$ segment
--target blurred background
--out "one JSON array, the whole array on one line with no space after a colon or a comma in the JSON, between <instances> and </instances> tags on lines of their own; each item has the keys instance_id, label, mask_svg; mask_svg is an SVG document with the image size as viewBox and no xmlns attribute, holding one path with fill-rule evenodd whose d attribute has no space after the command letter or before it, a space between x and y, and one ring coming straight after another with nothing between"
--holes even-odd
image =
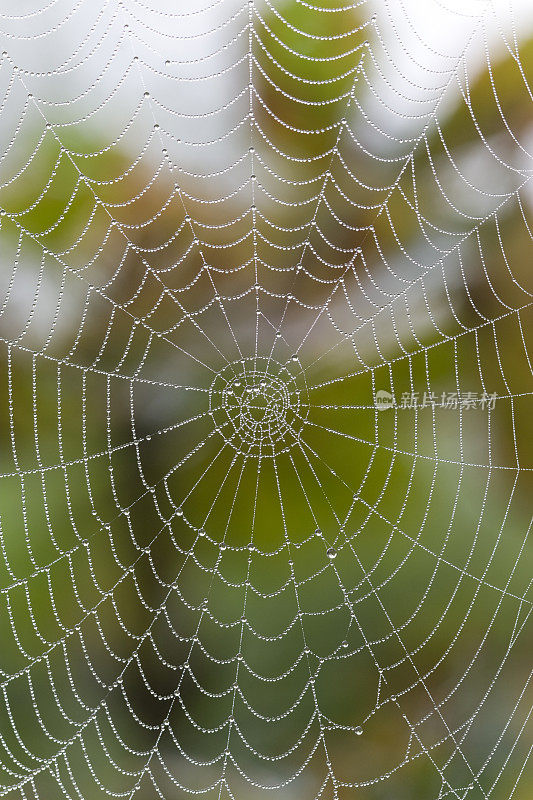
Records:
<instances>
[{"instance_id":1,"label":"blurred background","mask_svg":"<svg viewBox=\"0 0 533 800\"><path fill-rule=\"evenodd\" d=\"M0 256L0 643L0 796L10 798L230 798L501 799L527 800L533 792L531 769L531 501L533 460L532 281L533 13L529 0L398 0L367 2L280 0L162 2L5 2L0 11ZM382 412L374 405L377 391L389 391L398 405ZM494 403L463 404L466 394L495 396ZM441 397L456 393L459 403L442 408Z\"/></svg>"}]
</instances>

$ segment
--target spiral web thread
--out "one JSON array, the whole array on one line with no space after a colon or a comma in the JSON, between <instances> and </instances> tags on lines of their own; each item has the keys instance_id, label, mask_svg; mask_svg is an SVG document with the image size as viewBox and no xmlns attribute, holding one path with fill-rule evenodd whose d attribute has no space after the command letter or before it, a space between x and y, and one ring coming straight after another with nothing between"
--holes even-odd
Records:
<instances>
[{"instance_id":1,"label":"spiral web thread","mask_svg":"<svg viewBox=\"0 0 533 800\"><path fill-rule=\"evenodd\" d=\"M1 113L2 370L1 645L0 796L8 798L351 797L526 798L531 735L530 674L525 667L530 610L526 520L532 466L525 442L531 392L531 162L527 125L509 120L494 66L507 56L526 116L533 98L512 7L480 2L426 4L454 33L449 44L422 41L416 3L330 4L269 2L182 4L52 2L40 6L5 3L2 10ZM480 408L441 409L437 401L400 408L401 394L494 393ZM473 132L468 142L454 141L443 120L460 106ZM496 131L472 100L481 62ZM380 389L394 395L396 406L381 412L373 399ZM310 62L309 72L291 73L290 58ZM342 15L345 28L327 26Z\"/></svg>"}]
</instances>

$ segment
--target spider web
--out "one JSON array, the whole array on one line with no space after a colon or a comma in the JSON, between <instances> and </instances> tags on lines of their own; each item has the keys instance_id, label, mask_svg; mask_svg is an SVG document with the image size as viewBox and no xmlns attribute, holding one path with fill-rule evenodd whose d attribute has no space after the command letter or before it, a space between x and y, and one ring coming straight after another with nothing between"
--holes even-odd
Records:
<instances>
[{"instance_id":1,"label":"spider web","mask_svg":"<svg viewBox=\"0 0 533 800\"><path fill-rule=\"evenodd\" d=\"M302 0L164 4L51 0L47 5L3 3L1 79L2 424L0 796L8 798L299 798L525 798L531 785L526 766L531 749L530 574L527 564L531 482L531 186L531 78L511 5L479 2L309 3ZM387 411L377 407L378 391L393 399Z\"/></svg>"}]
</instances>

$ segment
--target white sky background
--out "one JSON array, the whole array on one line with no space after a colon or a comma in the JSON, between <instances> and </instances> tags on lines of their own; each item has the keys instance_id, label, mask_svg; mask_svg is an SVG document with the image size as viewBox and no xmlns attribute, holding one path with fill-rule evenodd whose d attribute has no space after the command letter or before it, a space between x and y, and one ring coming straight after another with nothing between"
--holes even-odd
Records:
<instances>
[{"instance_id":1,"label":"white sky background","mask_svg":"<svg viewBox=\"0 0 533 800\"><path fill-rule=\"evenodd\" d=\"M131 79L106 108L117 120L117 132L127 119L128 110L138 103L140 84L144 80L157 100L179 112L194 113L223 105L246 86L247 63L229 71L224 79L187 82L183 77L208 75L225 69L248 50L248 34L242 33L236 44L201 62L196 60L216 52L247 24L248 4L242 0L179 0L130 0L94 3L87 0L25 4L23 12L17 0L4 1L0 13L2 48L8 52L10 62L28 70L60 69L64 77L36 78L26 74L24 85L40 99L63 101L87 90L100 75L107 59L112 62L101 82L101 97L113 90L137 53L141 70L130 69ZM483 68L484 29L488 34L492 56L503 49L502 33L512 48L515 36L526 37L533 27L533 0L376 0L372 3L377 15L377 27L387 55L377 40L372 48L384 76L379 80L369 58L366 62L373 87L388 106L404 115L390 114L387 122L380 101L367 98L365 107L393 132L407 135L421 127L417 116L431 113L456 61L468 43L468 61ZM200 142L212 139L227 121L216 116L190 121L170 113L161 122L175 138ZM210 171L220 152L215 155L198 148L179 149L179 160ZM63 107L65 115L74 120L96 105L88 94L87 101ZM221 156L233 160L245 142L233 139ZM197 62L189 66L165 65L165 59L182 60L189 58ZM52 37L43 36L70 12L74 12ZM80 54L72 59L73 70L59 66L77 50ZM88 118L86 127L102 125L102 117ZM62 108L49 106L52 117L61 116ZM258 11L265 8L265 0L253 0ZM106 44L102 47L102 36L107 30ZM235 14L235 22L224 25Z\"/></svg>"},{"instance_id":2,"label":"white sky background","mask_svg":"<svg viewBox=\"0 0 533 800\"><path fill-rule=\"evenodd\" d=\"M404 120L396 116L389 118L392 129L406 134L419 127L413 120L417 114L433 112L437 102L439 111L460 98L456 90L445 93L442 101L436 101L450 77L450 71L455 68L464 52L471 76L486 65L485 46L487 42L493 63L505 49L504 37L509 47L515 49L517 41L530 35L533 24L533 3L529 0L376 0L377 26L391 59L384 67L384 80L377 82L378 94L391 107L408 118ZM385 82L390 82L391 89L386 87ZM406 97L412 99L412 103L406 102ZM422 87L417 92L416 85ZM427 104L419 103L425 99Z\"/></svg>"},{"instance_id":3,"label":"white sky background","mask_svg":"<svg viewBox=\"0 0 533 800\"><path fill-rule=\"evenodd\" d=\"M193 114L221 106L247 87L247 31L230 47L220 49L247 25L248 5L242 0L146 0L103 1L75 0L20 5L18 0L5 0L0 9L1 46L9 54L1 60L0 81L5 88L13 76L12 67L20 69L0 134L0 149L7 146L19 122L28 91L32 92L43 117L33 108L32 125L44 127L45 120L70 122L86 118L79 126L87 135L92 128L100 138L120 134L141 102L143 89L150 89L161 129L173 163L182 169L206 174L243 159L243 169L250 171L245 156L249 142L249 125L242 125L238 133L214 147L199 147L195 144L221 137L246 114L248 97L235 106L233 117L218 115L187 119L182 114ZM416 136L424 126L469 39L468 60L473 71L485 64L485 30L492 59L504 48L503 36L512 48L516 38L532 35L533 0L374 0L377 26L383 46L376 40L372 52L383 73L381 79L369 58L367 71L377 96L368 91L364 100L365 111L396 137ZM154 120L145 102L138 131L122 141L135 158L143 146ZM221 78L188 82L182 78L214 74L236 62L240 55L245 58L238 70L230 70ZM356 133L363 141L366 135L372 149L387 147L387 139L375 140L372 128ZM155 136L147 157L159 165L162 145ZM460 98L458 90L449 92L439 108ZM228 174L228 192L238 184L238 172ZM31 70L57 70L48 77L32 75ZM22 166L20 151L12 164L14 173ZM254 0L254 7L261 12L266 0ZM111 94L103 112L93 112ZM62 139L71 129L56 127ZM194 62L189 66L174 64L189 58ZM140 58L136 65L132 61L134 53ZM183 182L179 170L175 180ZM191 145L177 144L179 138ZM392 110L386 113L382 101Z\"/></svg>"}]
</instances>

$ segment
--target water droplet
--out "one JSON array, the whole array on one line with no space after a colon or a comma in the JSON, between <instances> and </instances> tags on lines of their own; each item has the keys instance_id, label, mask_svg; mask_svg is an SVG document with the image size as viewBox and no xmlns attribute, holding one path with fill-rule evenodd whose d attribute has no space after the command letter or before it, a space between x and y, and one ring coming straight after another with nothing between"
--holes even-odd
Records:
<instances>
[{"instance_id":1,"label":"water droplet","mask_svg":"<svg viewBox=\"0 0 533 800\"><path fill-rule=\"evenodd\" d=\"M297 356L296 354L292 356L291 360L294 362L298 362L299 360L298 354Z\"/></svg>"},{"instance_id":2,"label":"water droplet","mask_svg":"<svg viewBox=\"0 0 533 800\"><path fill-rule=\"evenodd\" d=\"M337 550L335 548L331 547L327 549L326 553L328 557L328 558L332 560L336 558L337 554Z\"/></svg>"},{"instance_id":3,"label":"water droplet","mask_svg":"<svg viewBox=\"0 0 533 800\"><path fill-rule=\"evenodd\" d=\"M181 517L183 516L183 512L182 509L178 509L176 512L176 516Z\"/></svg>"},{"instance_id":4,"label":"water droplet","mask_svg":"<svg viewBox=\"0 0 533 800\"><path fill-rule=\"evenodd\" d=\"M357 726L354 731L357 736L359 736L363 734L363 730L361 726Z\"/></svg>"},{"instance_id":5,"label":"water droplet","mask_svg":"<svg viewBox=\"0 0 533 800\"><path fill-rule=\"evenodd\" d=\"M223 542L221 542L219 546L220 551L221 550L225 550L227 547L227 545Z\"/></svg>"},{"instance_id":6,"label":"water droplet","mask_svg":"<svg viewBox=\"0 0 533 800\"><path fill-rule=\"evenodd\" d=\"M349 646L349 645L348 641L344 640L341 646L344 648L348 648Z\"/></svg>"}]
</instances>

